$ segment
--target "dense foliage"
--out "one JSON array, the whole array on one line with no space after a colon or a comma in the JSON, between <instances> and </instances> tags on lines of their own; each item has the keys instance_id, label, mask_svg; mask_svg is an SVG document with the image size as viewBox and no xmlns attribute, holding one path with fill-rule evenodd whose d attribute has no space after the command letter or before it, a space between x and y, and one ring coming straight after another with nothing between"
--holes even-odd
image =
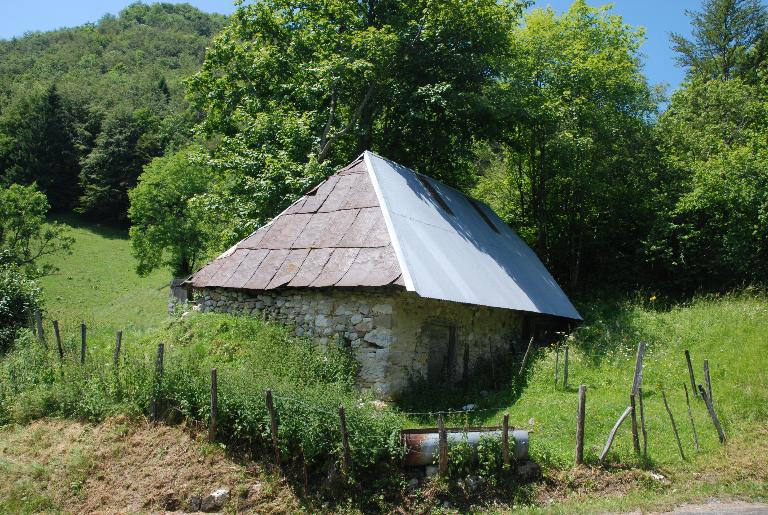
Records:
<instances>
[{"instance_id":1,"label":"dense foliage","mask_svg":"<svg viewBox=\"0 0 768 515\"><path fill-rule=\"evenodd\" d=\"M0 356L4 353L13 343L20 329L30 324L35 311L40 309L42 303L39 289L33 280L26 278L26 275L16 265L0 264Z\"/></svg>"},{"instance_id":2,"label":"dense foliage","mask_svg":"<svg viewBox=\"0 0 768 515\"><path fill-rule=\"evenodd\" d=\"M0 364L0 424L10 421L23 421L47 415L59 415L97 421L118 413L149 414L153 399L158 399L160 416L168 420L184 418L207 423L210 416L210 369L218 368L218 438L222 441L269 453L271 441L269 418L264 397L265 389L272 389L280 419L279 440L286 462L305 463L311 471L326 470L331 463L339 462L341 442L339 432L338 405L345 405L355 474L364 474L380 461L388 462L399 457L398 439L402 420L394 411L360 399L354 387L355 365L345 351L334 347L323 353L307 340L293 338L284 328L249 317L206 314L176 321L167 330L125 346L118 367L113 366L112 342L91 342L85 365L79 364L79 338L65 333L65 358L61 365L54 349L48 351L27 336L21 338L13 350ZM159 341L166 342L162 380L156 381L154 354Z\"/></svg>"},{"instance_id":3,"label":"dense foliage","mask_svg":"<svg viewBox=\"0 0 768 515\"><path fill-rule=\"evenodd\" d=\"M205 254L206 233L202 211L194 205L195 200L207 191L211 179L209 169L199 162L203 159L195 149L187 149L165 157L156 158L144 169L137 187L130 191L130 206L129 215L132 225L130 232L134 256L137 260L137 272L143 276L163 265L169 267L176 278L191 274Z\"/></svg>"},{"instance_id":4,"label":"dense foliage","mask_svg":"<svg viewBox=\"0 0 768 515\"><path fill-rule=\"evenodd\" d=\"M289 204L298 195L367 148L459 187L471 184L472 142L495 128L491 91L499 87L495 78L509 53L508 34L522 6L515 2L489 0L432 2L399 0L376 2L268 0L240 7L208 53L201 71L189 82L193 103L206 114L199 133L220 140L210 160L219 177L211 202L225 209L229 216L221 221L224 246L259 226Z\"/></svg>"},{"instance_id":5,"label":"dense foliage","mask_svg":"<svg viewBox=\"0 0 768 515\"><path fill-rule=\"evenodd\" d=\"M134 186L143 166L166 149L189 139L194 120L187 107L182 81L199 67L210 39L223 25L225 17L203 13L187 4L135 4L124 9L117 17L108 15L95 24L43 33L35 33L0 42L0 184L37 182L55 210L77 209L101 220L125 221L127 207L127 191Z\"/></svg>"}]
</instances>

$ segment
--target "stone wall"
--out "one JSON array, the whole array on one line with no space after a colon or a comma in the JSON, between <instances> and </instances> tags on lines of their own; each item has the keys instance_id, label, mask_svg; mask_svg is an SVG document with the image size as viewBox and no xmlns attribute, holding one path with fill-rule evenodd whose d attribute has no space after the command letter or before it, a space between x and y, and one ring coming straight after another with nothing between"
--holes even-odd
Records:
<instances>
[{"instance_id":1,"label":"stone wall","mask_svg":"<svg viewBox=\"0 0 768 515\"><path fill-rule=\"evenodd\" d=\"M196 300L200 310L260 316L286 324L299 336L313 337L320 345L339 344L349 346L360 364L359 385L380 397L389 397L403 390L413 378L426 377L430 347L426 341L426 330L430 325L449 324L456 327L456 350L459 357L454 363L453 378L462 377L465 353L470 371L479 358L508 351L512 345L519 345L521 317L512 311L421 298L414 293L393 287L370 289L290 289L250 292L218 288L196 290Z\"/></svg>"}]
</instances>

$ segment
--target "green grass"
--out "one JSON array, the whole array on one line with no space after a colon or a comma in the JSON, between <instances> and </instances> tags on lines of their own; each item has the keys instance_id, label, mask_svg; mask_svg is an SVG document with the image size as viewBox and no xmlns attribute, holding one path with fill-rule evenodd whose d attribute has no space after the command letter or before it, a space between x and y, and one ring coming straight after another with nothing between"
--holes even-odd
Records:
<instances>
[{"instance_id":1,"label":"green grass","mask_svg":"<svg viewBox=\"0 0 768 515\"><path fill-rule=\"evenodd\" d=\"M487 425L499 425L505 410L510 413L511 424L534 429L531 439L531 454L539 463L556 468L567 468L573 465L575 453L575 417L579 384L587 385L585 452L587 463L596 463L611 428L628 404L637 343L642 340L647 342L643 379L649 458L647 462L636 457L631 443L629 418L620 429L607 461L621 467L659 467L672 470L693 470L721 447L703 400L691 398L692 412L700 443L699 451L694 448L691 424L688 418L683 384L690 386L684 350L690 350L697 382L704 384L703 359L709 359L716 411L727 435L732 437L766 423L768 416L768 302L764 295L743 293L704 298L663 308L649 301L586 304L581 306L586 321L570 343L569 383L567 388L554 385L555 352L553 347L539 349L517 395L508 388L493 392L486 397L456 394L450 407L455 409L468 402L477 402L479 409L500 407L504 409L481 412L467 421ZM666 392L680 435L686 460L681 460L661 395L662 386ZM425 425L432 422L419 417L411 420L411 425ZM464 422L464 415L449 419L456 426ZM562 377L563 351L560 355L560 381Z\"/></svg>"},{"instance_id":2,"label":"green grass","mask_svg":"<svg viewBox=\"0 0 768 515\"><path fill-rule=\"evenodd\" d=\"M166 270L158 270L146 277L139 277L135 272L135 261L131 254L130 243L127 236L127 230L85 223L74 217L63 217L56 220L70 227L70 233L75 239L71 255L57 255L49 257L49 262L59 268L58 272L41 280L48 319L58 319L65 334L80 334L78 325L82 321L99 333L113 335L116 330L125 329L127 335L135 336L157 326L167 315L168 284L171 278ZM52 331L48 324L45 329Z\"/></svg>"}]
</instances>

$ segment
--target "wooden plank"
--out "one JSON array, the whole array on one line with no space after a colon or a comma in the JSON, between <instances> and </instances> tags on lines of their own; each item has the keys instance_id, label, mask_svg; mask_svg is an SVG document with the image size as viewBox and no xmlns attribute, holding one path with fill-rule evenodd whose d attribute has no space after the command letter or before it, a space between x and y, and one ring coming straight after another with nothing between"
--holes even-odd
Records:
<instances>
[{"instance_id":1,"label":"wooden plank","mask_svg":"<svg viewBox=\"0 0 768 515\"><path fill-rule=\"evenodd\" d=\"M275 219L271 224L268 232L259 243L259 248L274 249L290 249L311 218L312 214L284 214Z\"/></svg>"},{"instance_id":2,"label":"wooden plank","mask_svg":"<svg viewBox=\"0 0 768 515\"><path fill-rule=\"evenodd\" d=\"M338 176L338 181L317 212L322 212L337 211L343 209L343 206L349 197L353 187L357 181L358 174L351 174Z\"/></svg>"},{"instance_id":3,"label":"wooden plank","mask_svg":"<svg viewBox=\"0 0 768 515\"><path fill-rule=\"evenodd\" d=\"M387 230L383 215L379 207L361 209L352 225L341 240L338 245L342 247L381 247L391 244L391 239Z\"/></svg>"},{"instance_id":4,"label":"wooden plank","mask_svg":"<svg viewBox=\"0 0 768 515\"><path fill-rule=\"evenodd\" d=\"M641 341L638 345L632 386L630 394L636 396L639 388L642 386L642 374L644 355L646 346L645 342Z\"/></svg>"},{"instance_id":5,"label":"wooden plank","mask_svg":"<svg viewBox=\"0 0 768 515\"><path fill-rule=\"evenodd\" d=\"M509 440L509 413L505 413L503 417L502 438L502 454L503 464L507 469L510 465Z\"/></svg>"},{"instance_id":6,"label":"wooden plank","mask_svg":"<svg viewBox=\"0 0 768 515\"><path fill-rule=\"evenodd\" d=\"M217 430L218 406L217 371L216 367L211 370L211 380L210 403L210 419L208 435L208 442L212 442L215 441Z\"/></svg>"},{"instance_id":7,"label":"wooden plank","mask_svg":"<svg viewBox=\"0 0 768 515\"><path fill-rule=\"evenodd\" d=\"M356 181L351 187L346 200L342 205L342 209L366 208L370 207L379 206L379 201L374 189L368 173L364 172L362 173L357 173L351 176L356 177Z\"/></svg>"},{"instance_id":8,"label":"wooden plank","mask_svg":"<svg viewBox=\"0 0 768 515\"><path fill-rule=\"evenodd\" d=\"M707 393L710 401L714 406L714 400L713 400L711 380L710 374L709 363L708 359L704 359L704 375Z\"/></svg>"},{"instance_id":9,"label":"wooden plank","mask_svg":"<svg viewBox=\"0 0 768 515\"><path fill-rule=\"evenodd\" d=\"M207 265L194 274L192 280L193 285L200 288L208 286L208 282L213 275L217 272L224 262L224 258L218 258Z\"/></svg>"},{"instance_id":10,"label":"wooden plank","mask_svg":"<svg viewBox=\"0 0 768 515\"><path fill-rule=\"evenodd\" d=\"M267 225L260 228L248 237L238 244L238 248L256 249L260 248L260 244L265 235L269 232L270 225Z\"/></svg>"},{"instance_id":11,"label":"wooden plank","mask_svg":"<svg viewBox=\"0 0 768 515\"><path fill-rule=\"evenodd\" d=\"M64 352L60 334L59 325L57 320L53 320L52 323L54 330L55 339L56 339L58 353L61 361L62 361L64 356Z\"/></svg>"},{"instance_id":12,"label":"wooden plank","mask_svg":"<svg viewBox=\"0 0 768 515\"><path fill-rule=\"evenodd\" d=\"M577 415L576 444L576 455L575 462L577 466L583 463L584 432L585 420L586 389L586 385L581 384L579 388L578 398Z\"/></svg>"},{"instance_id":13,"label":"wooden plank","mask_svg":"<svg viewBox=\"0 0 768 515\"><path fill-rule=\"evenodd\" d=\"M692 413L687 385L683 383L684 388L687 407L687 411L690 423L691 423L694 442L696 450L699 450L699 443Z\"/></svg>"},{"instance_id":14,"label":"wooden plank","mask_svg":"<svg viewBox=\"0 0 768 515\"><path fill-rule=\"evenodd\" d=\"M233 253L228 256L221 259L223 263L216 273L207 281L206 285L212 287L218 287L222 286L227 282L247 256L249 251L245 249L236 249Z\"/></svg>"},{"instance_id":15,"label":"wooden plank","mask_svg":"<svg viewBox=\"0 0 768 515\"><path fill-rule=\"evenodd\" d=\"M379 286L388 285L398 277L401 273L400 267L395 254L391 246L377 248L361 248L352 264L345 274L335 285L340 286Z\"/></svg>"},{"instance_id":16,"label":"wooden plank","mask_svg":"<svg viewBox=\"0 0 768 515\"><path fill-rule=\"evenodd\" d=\"M287 285L290 287L308 287L317 278L325 266L334 250L329 247L324 249L311 249L309 253L296 274Z\"/></svg>"},{"instance_id":17,"label":"wooden plank","mask_svg":"<svg viewBox=\"0 0 768 515\"><path fill-rule=\"evenodd\" d=\"M640 448L638 426L637 418L636 413L636 401L635 394L630 394L630 405L632 409L631 416L631 424L633 445L634 449L637 454L640 454L641 450Z\"/></svg>"},{"instance_id":18,"label":"wooden plank","mask_svg":"<svg viewBox=\"0 0 768 515\"><path fill-rule=\"evenodd\" d=\"M328 217L327 223L323 230L318 233L313 246L317 248L338 247L339 243L349 230L358 214L359 210L342 210L329 213L327 213ZM316 216L321 215L319 212Z\"/></svg>"},{"instance_id":19,"label":"wooden plank","mask_svg":"<svg viewBox=\"0 0 768 515\"><path fill-rule=\"evenodd\" d=\"M699 384L699 391L706 405L708 411L715 427L718 433L718 436L721 444L725 443L726 439L725 435L716 413L713 405L706 392L703 387Z\"/></svg>"},{"instance_id":20,"label":"wooden plank","mask_svg":"<svg viewBox=\"0 0 768 515\"><path fill-rule=\"evenodd\" d=\"M555 387L556 387L558 383L559 365L559 344L557 344L555 348L555 357L554 378L554 383Z\"/></svg>"},{"instance_id":21,"label":"wooden plank","mask_svg":"<svg viewBox=\"0 0 768 515\"><path fill-rule=\"evenodd\" d=\"M318 211L336 185L339 180L339 175L332 175L325 181L309 192L305 196L305 201L302 207L296 211L299 213L313 213Z\"/></svg>"},{"instance_id":22,"label":"wooden plank","mask_svg":"<svg viewBox=\"0 0 768 515\"><path fill-rule=\"evenodd\" d=\"M642 451L644 457L647 457L647 434L644 414L644 410L643 391L641 386L638 390L638 397L640 413L640 422L641 430L643 438L643 444Z\"/></svg>"},{"instance_id":23,"label":"wooden plank","mask_svg":"<svg viewBox=\"0 0 768 515\"><path fill-rule=\"evenodd\" d=\"M624 421L630 414L632 411L632 407L628 406L616 423L610 432L608 439L604 448L599 458L599 462L601 465L604 461L611 447L618 429Z\"/></svg>"},{"instance_id":24,"label":"wooden plank","mask_svg":"<svg viewBox=\"0 0 768 515\"><path fill-rule=\"evenodd\" d=\"M519 377L523 374L528 357L531 351L533 344L534 338L532 335L531 337L527 347L526 351L523 357L522 361L518 374Z\"/></svg>"},{"instance_id":25,"label":"wooden plank","mask_svg":"<svg viewBox=\"0 0 768 515\"><path fill-rule=\"evenodd\" d=\"M684 352L687 364L691 386L695 397L699 397L696 390L696 384L690 354L688 349L685 349Z\"/></svg>"},{"instance_id":26,"label":"wooden plank","mask_svg":"<svg viewBox=\"0 0 768 515\"><path fill-rule=\"evenodd\" d=\"M448 470L448 456L447 433L445 429L444 422L442 414L438 414L438 419L439 452L438 473L443 477L447 476Z\"/></svg>"},{"instance_id":27,"label":"wooden plank","mask_svg":"<svg viewBox=\"0 0 768 515\"><path fill-rule=\"evenodd\" d=\"M568 385L569 367L569 346L566 344L564 348L564 357L563 380L563 389L567 389Z\"/></svg>"},{"instance_id":28,"label":"wooden plank","mask_svg":"<svg viewBox=\"0 0 768 515\"><path fill-rule=\"evenodd\" d=\"M336 248L316 279L312 282L310 286L315 287L325 287L335 285L344 275L352 265L360 249L354 248Z\"/></svg>"},{"instance_id":29,"label":"wooden plank","mask_svg":"<svg viewBox=\"0 0 768 515\"><path fill-rule=\"evenodd\" d=\"M339 417L340 431L342 438L342 472L345 478L349 478L351 470L351 452L349 442L349 435L346 422L345 409L343 405L339 405L338 412Z\"/></svg>"},{"instance_id":30,"label":"wooden plank","mask_svg":"<svg viewBox=\"0 0 768 515\"><path fill-rule=\"evenodd\" d=\"M674 434L681 457L681 459L685 460L685 456L683 450L674 418L671 410L667 401L667 397L663 388L661 388L662 398L664 405L670 419Z\"/></svg>"},{"instance_id":31,"label":"wooden plank","mask_svg":"<svg viewBox=\"0 0 768 515\"><path fill-rule=\"evenodd\" d=\"M272 289L280 287L292 280L300 269L303 263L310 251L309 249L295 249L290 251L288 255L267 286L266 289Z\"/></svg>"},{"instance_id":32,"label":"wooden plank","mask_svg":"<svg viewBox=\"0 0 768 515\"><path fill-rule=\"evenodd\" d=\"M268 254L261 263L256 271L245 284L244 288L260 290L265 289L275 275L290 252L288 249L279 249L275 250L270 250Z\"/></svg>"},{"instance_id":33,"label":"wooden plank","mask_svg":"<svg viewBox=\"0 0 768 515\"><path fill-rule=\"evenodd\" d=\"M244 257L238 266L225 282L223 283L223 287L232 288L243 288L251 278L270 251L267 249L254 249L250 250L244 250L240 252L246 252Z\"/></svg>"}]
</instances>

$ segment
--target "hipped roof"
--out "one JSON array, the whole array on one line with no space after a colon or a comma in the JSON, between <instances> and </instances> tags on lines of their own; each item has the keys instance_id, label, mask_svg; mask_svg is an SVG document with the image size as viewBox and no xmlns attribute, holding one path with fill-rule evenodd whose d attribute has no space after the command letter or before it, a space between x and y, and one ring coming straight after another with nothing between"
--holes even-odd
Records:
<instances>
[{"instance_id":1,"label":"hipped roof","mask_svg":"<svg viewBox=\"0 0 768 515\"><path fill-rule=\"evenodd\" d=\"M293 204L269 223L234 246L192 276L194 287L219 287L252 290L302 287L376 287L396 285L423 297L579 319L579 314L533 251L487 206L443 184L370 152L366 152L355 161L329 178Z\"/></svg>"}]
</instances>

